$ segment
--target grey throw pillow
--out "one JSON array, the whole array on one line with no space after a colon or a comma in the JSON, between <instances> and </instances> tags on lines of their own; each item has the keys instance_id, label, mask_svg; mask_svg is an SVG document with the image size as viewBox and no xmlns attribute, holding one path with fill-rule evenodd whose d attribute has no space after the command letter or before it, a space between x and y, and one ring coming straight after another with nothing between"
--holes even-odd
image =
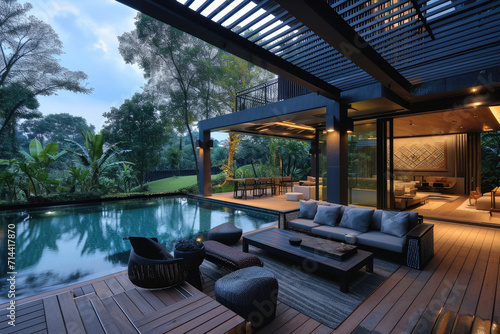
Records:
<instances>
[{"instance_id":1,"label":"grey throw pillow","mask_svg":"<svg viewBox=\"0 0 500 334\"><path fill-rule=\"evenodd\" d=\"M373 214L375 210L371 209L352 207L345 207L339 226L356 230L362 232L367 232L369 228L372 218Z\"/></svg>"},{"instance_id":2,"label":"grey throw pillow","mask_svg":"<svg viewBox=\"0 0 500 334\"><path fill-rule=\"evenodd\" d=\"M381 232L398 237L402 237L408 233L409 225L409 213L407 212L383 211L382 216L381 228Z\"/></svg>"},{"instance_id":3,"label":"grey throw pillow","mask_svg":"<svg viewBox=\"0 0 500 334\"><path fill-rule=\"evenodd\" d=\"M334 207L330 206L326 206L318 205L316 214L314 218L314 223L326 225L335 226L336 222L337 222L338 216L340 213L340 206L336 206Z\"/></svg>"},{"instance_id":4,"label":"grey throw pillow","mask_svg":"<svg viewBox=\"0 0 500 334\"><path fill-rule=\"evenodd\" d=\"M312 219L314 219L317 210L317 206L316 202L310 201L306 201L300 200L299 204L300 206L299 218Z\"/></svg>"}]
</instances>

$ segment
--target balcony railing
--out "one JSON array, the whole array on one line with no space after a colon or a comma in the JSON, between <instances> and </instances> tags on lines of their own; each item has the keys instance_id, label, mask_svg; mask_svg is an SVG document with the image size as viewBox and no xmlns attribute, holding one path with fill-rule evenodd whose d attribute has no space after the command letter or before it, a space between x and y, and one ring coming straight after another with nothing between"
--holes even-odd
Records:
<instances>
[{"instance_id":1,"label":"balcony railing","mask_svg":"<svg viewBox=\"0 0 500 334\"><path fill-rule=\"evenodd\" d=\"M253 87L241 91L236 94L236 111L239 111L253 108L280 101L310 93L310 91L298 85L283 78L279 77L269 81Z\"/></svg>"}]
</instances>

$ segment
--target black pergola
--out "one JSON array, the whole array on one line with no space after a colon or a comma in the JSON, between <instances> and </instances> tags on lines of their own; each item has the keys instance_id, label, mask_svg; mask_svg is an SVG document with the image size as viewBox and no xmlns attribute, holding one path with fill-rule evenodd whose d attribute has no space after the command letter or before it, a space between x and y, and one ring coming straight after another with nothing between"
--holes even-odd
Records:
<instances>
[{"instance_id":1,"label":"black pergola","mask_svg":"<svg viewBox=\"0 0 500 334\"><path fill-rule=\"evenodd\" d=\"M474 73L470 82L454 88L463 88L488 84L496 86L500 61L500 1L460 0L357 1L353 0L194 0L181 1L167 0L118 0L142 12L199 38L327 97L338 100L342 92L370 85L378 82L401 100L401 104L419 102L418 96L434 93L435 80L452 79L464 81L456 76ZM494 71L495 78L481 84L477 79L477 72L485 70Z\"/></svg>"},{"instance_id":2,"label":"black pergola","mask_svg":"<svg viewBox=\"0 0 500 334\"><path fill-rule=\"evenodd\" d=\"M349 118L358 120L377 119L378 147L378 173L379 205L385 208L385 176L393 173L387 169L387 153L385 137L392 136L393 118L408 114L423 114L436 111L465 111L486 112L488 106L500 105L500 1L470 0L373 0L367 1L345 0L117 0L146 14L255 64L322 96L312 94L276 103L270 108L256 108L200 122L200 143L210 142L210 132L225 126L225 131L259 131L263 128L272 133L275 127L295 117L292 113L302 113L296 121L307 124L304 119L318 116L309 113L313 110L320 110L323 115L321 126L327 129L326 150L328 182L327 201L346 204L347 200L347 133ZM209 146L203 144L200 148L200 193L210 194L210 159ZM309 124L318 132L318 124Z\"/></svg>"}]
</instances>

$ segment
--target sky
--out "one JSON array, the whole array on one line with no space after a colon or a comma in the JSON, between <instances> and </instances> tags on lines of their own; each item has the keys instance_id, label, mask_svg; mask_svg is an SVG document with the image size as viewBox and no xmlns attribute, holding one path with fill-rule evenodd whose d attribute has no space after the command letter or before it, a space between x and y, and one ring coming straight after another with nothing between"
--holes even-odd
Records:
<instances>
[{"instance_id":1,"label":"sky","mask_svg":"<svg viewBox=\"0 0 500 334\"><path fill-rule=\"evenodd\" d=\"M60 64L72 71L83 71L88 75L87 86L95 90L88 95L63 91L59 91L57 95L47 97L39 96L40 110L44 115L55 113L67 113L77 116L82 116L98 130L104 125L103 113L109 111L111 107L118 107L136 92L141 92L145 82L142 72L138 66L125 63L118 50L118 41L117 37L134 29L134 19L136 11L114 0L91 0L79 1L57 0L35 0L25 1L19 0L20 3L30 2L34 8L28 13L33 15L52 26L58 35L63 44L64 53L61 57Z\"/></svg>"}]
</instances>

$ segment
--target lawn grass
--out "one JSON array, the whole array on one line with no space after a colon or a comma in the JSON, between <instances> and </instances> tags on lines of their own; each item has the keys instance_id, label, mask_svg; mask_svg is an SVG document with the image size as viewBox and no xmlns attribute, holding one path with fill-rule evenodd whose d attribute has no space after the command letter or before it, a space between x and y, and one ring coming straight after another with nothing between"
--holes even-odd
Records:
<instances>
[{"instance_id":1,"label":"lawn grass","mask_svg":"<svg viewBox=\"0 0 500 334\"><path fill-rule=\"evenodd\" d=\"M149 188L151 192L175 192L183 188L190 187L196 185L197 180L195 175L191 175L187 176L176 176L168 178L158 180L147 183L146 184ZM219 175L212 175L212 180L216 179Z\"/></svg>"}]
</instances>

